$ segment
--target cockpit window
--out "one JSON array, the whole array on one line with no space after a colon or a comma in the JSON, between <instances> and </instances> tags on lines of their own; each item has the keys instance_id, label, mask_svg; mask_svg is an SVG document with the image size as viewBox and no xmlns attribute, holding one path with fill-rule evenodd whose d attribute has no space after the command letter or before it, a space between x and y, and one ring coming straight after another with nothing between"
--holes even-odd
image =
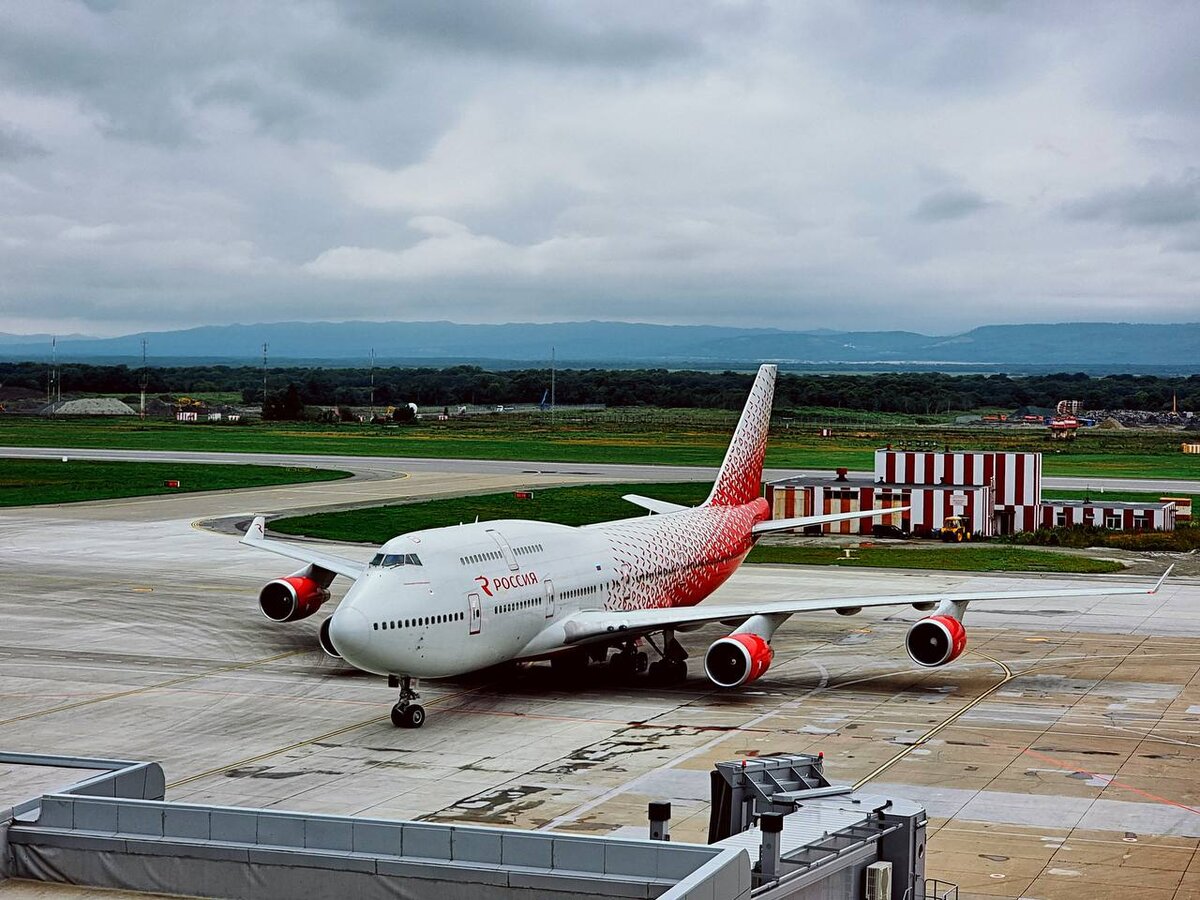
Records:
<instances>
[{"instance_id":1,"label":"cockpit window","mask_svg":"<svg viewBox=\"0 0 1200 900\"><path fill-rule=\"evenodd\" d=\"M375 566L392 567L409 565L412 566L421 566L422 562L416 554L388 554L380 553L375 555L371 561L370 565Z\"/></svg>"}]
</instances>

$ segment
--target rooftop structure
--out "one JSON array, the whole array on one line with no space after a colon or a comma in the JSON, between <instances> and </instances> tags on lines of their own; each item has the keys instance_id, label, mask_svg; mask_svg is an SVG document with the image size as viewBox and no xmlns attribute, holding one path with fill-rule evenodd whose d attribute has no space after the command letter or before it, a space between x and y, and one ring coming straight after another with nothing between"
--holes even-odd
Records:
<instances>
[{"instance_id":1,"label":"rooftop structure","mask_svg":"<svg viewBox=\"0 0 1200 900\"><path fill-rule=\"evenodd\" d=\"M400 896L438 900L461 897L524 898L624 897L699 898L802 897L820 883L823 897L854 899L867 867L884 868L896 887L885 896L924 898L924 809L909 801L864 796L825 781L820 758L790 754L719 765L712 778L714 795L713 829L727 834L711 845L669 842L669 804L651 804L653 841L464 825L397 821L167 802L163 769L155 763L0 753L0 770L20 772L14 783L42 787L44 794L18 801L5 795L0 813L0 876L129 890L230 898L292 898L298 896Z\"/></svg>"}]
</instances>

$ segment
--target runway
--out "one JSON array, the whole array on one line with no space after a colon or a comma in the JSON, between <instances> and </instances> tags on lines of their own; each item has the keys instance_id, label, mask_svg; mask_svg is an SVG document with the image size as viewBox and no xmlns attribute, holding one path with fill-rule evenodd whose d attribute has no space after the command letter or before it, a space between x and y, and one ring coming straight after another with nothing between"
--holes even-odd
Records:
<instances>
[{"instance_id":1,"label":"runway","mask_svg":"<svg viewBox=\"0 0 1200 900\"><path fill-rule=\"evenodd\" d=\"M557 475L614 481L711 481L716 475L716 467L575 463L306 454L179 451L151 451L54 448L0 447L0 458L53 459L69 458L126 461L252 464L328 468L386 476L406 472L459 473L469 475ZM1200 480L1152 478L1144 479L1101 477L1043 476L1043 486L1050 489L1083 490L1140 491L1162 493L1200 493ZM794 469L766 469L763 480L773 480L818 471ZM851 475L871 475L867 472L852 472Z\"/></svg>"},{"instance_id":2,"label":"runway","mask_svg":"<svg viewBox=\"0 0 1200 900\"><path fill-rule=\"evenodd\" d=\"M162 761L172 799L593 832L643 833L648 800L672 800L674 840L704 840L711 763L769 751L824 752L831 778L919 799L931 813L929 873L962 884L962 897L1128 897L1179 900L1200 895L1200 787L1195 778L1200 742L1200 579L1172 579L1155 597L1072 600L973 608L967 616L970 650L956 665L920 671L903 655L902 640L913 611L796 617L779 632L774 665L762 680L738 692L720 692L703 679L700 658L719 627L688 634L692 677L678 689L610 685L600 676L581 688L563 689L543 667L421 686L431 720L421 731L396 731L386 719L392 696L380 680L350 670L316 650L317 618L274 627L257 612L255 597L263 581L288 572L288 563L237 546L233 537L191 526L198 519L363 502L374 496L413 497L592 479L573 470L464 472L465 463L387 471L372 459L375 476L323 484L7 510L0 514L0 747ZM713 599L741 603L784 597L1057 585L1055 579L811 568L745 567ZM339 547L342 554L366 559L369 547ZM1091 578L1100 588L1129 578Z\"/></svg>"}]
</instances>

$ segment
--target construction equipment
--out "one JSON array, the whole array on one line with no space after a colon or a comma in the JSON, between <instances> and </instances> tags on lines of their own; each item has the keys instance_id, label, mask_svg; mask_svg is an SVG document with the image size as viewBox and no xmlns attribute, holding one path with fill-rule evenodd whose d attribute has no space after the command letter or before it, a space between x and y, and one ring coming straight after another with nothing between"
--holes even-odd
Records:
<instances>
[{"instance_id":1,"label":"construction equipment","mask_svg":"<svg viewBox=\"0 0 1200 900\"><path fill-rule=\"evenodd\" d=\"M951 542L960 543L972 540L972 532L966 518L962 516L947 516L938 534L943 542Z\"/></svg>"}]
</instances>

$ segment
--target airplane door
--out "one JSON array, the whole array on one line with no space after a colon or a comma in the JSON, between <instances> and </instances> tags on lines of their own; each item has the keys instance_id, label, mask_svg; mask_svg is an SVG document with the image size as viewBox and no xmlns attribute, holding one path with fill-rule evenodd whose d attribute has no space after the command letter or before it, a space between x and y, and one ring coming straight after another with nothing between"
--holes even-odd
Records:
<instances>
[{"instance_id":1,"label":"airplane door","mask_svg":"<svg viewBox=\"0 0 1200 900\"><path fill-rule=\"evenodd\" d=\"M469 634L474 635L479 634L481 630L481 607L480 598L478 593L469 593L468 600Z\"/></svg>"},{"instance_id":2,"label":"airplane door","mask_svg":"<svg viewBox=\"0 0 1200 900\"><path fill-rule=\"evenodd\" d=\"M544 581L546 602L546 618L550 618L554 616L555 606L555 592L552 580L548 579Z\"/></svg>"}]
</instances>

